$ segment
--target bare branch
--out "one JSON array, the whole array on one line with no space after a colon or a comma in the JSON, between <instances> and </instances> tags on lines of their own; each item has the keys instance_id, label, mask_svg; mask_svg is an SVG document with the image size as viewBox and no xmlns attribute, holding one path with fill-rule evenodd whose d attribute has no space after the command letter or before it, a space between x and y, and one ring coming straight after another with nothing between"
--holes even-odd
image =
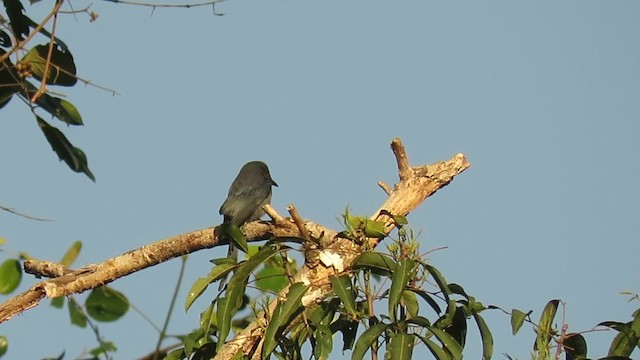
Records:
<instances>
[{"instance_id":1,"label":"bare branch","mask_svg":"<svg viewBox=\"0 0 640 360\"><path fill-rule=\"evenodd\" d=\"M297 227L302 235L303 238L307 240L309 239L309 233L304 226L303 221L299 214L295 205L291 204L287 206L287 209Z\"/></svg>"}]
</instances>

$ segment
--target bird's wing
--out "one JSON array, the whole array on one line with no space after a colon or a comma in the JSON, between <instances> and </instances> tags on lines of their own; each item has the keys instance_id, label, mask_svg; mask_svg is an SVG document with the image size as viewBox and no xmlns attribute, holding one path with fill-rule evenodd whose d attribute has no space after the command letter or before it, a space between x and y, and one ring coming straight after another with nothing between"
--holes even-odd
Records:
<instances>
[{"instance_id":1,"label":"bird's wing","mask_svg":"<svg viewBox=\"0 0 640 360\"><path fill-rule=\"evenodd\" d=\"M219 213L230 219L231 222L239 226L243 225L246 222L259 219L263 213L261 207L270 201L271 193L270 185L269 188L246 188L238 191L230 192L227 198L220 208Z\"/></svg>"}]
</instances>

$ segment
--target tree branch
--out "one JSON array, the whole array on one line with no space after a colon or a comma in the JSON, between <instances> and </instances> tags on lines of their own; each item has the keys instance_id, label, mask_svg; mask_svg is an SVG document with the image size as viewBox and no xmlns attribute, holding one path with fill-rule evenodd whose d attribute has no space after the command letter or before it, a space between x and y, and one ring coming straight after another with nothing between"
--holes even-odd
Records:
<instances>
[{"instance_id":1,"label":"tree branch","mask_svg":"<svg viewBox=\"0 0 640 360\"><path fill-rule=\"evenodd\" d=\"M166 239L141 247L100 263L75 270L63 270L61 276L40 282L21 294L10 299L0 306L0 323L10 319L17 314L36 306L45 297L51 298L78 293L107 284L121 277L157 264L192 252L225 244L215 234L212 228L206 228ZM392 215L406 215L422 203L426 198L451 182L454 177L471 166L463 154L457 154L450 160L422 166L411 167L400 139L395 138L391 145L396 158L400 182L392 189L387 186L383 187L390 195L371 219L385 222L385 233L391 232L395 226ZM311 238L320 240L305 252L305 266L294 276L294 282L302 282L311 286L302 300L304 307L319 303L331 293L330 277L350 273L351 266L358 255L375 247L380 240L372 238L368 244L356 244L349 239L341 238L335 230L307 221L302 224ZM240 349L246 354L254 353L254 358L260 357L265 325L271 317L279 298L287 295L288 288L282 291L269 305L266 312L258 314L257 319L224 345L217 355L216 359L229 359ZM292 219L283 219L274 211L276 222L254 222L244 225L243 232L248 241L257 241L271 238L304 237Z\"/></svg>"}]
</instances>

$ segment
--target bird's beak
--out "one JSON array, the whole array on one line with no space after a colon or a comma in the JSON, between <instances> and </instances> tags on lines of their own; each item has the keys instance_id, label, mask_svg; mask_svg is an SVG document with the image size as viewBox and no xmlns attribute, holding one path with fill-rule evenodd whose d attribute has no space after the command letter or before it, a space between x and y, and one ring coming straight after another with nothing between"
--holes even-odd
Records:
<instances>
[{"instance_id":1,"label":"bird's beak","mask_svg":"<svg viewBox=\"0 0 640 360\"><path fill-rule=\"evenodd\" d=\"M271 180L273 186L279 187L277 183L275 181Z\"/></svg>"}]
</instances>

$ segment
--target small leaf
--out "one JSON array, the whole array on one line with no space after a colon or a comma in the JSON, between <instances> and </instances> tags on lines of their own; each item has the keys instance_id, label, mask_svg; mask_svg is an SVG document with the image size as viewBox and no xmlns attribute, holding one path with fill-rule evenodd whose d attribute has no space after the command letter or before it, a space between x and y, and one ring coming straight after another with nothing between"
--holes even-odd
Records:
<instances>
[{"instance_id":1,"label":"small leaf","mask_svg":"<svg viewBox=\"0 0 640 360\"><path fill-rule=\"evenodd\" d=\"M394 223L395 221L396 225L404 225L408 224L408 221L406 217L401 215L393 215Z\"/></svg>"},{"instance_id":2,"label":"small leaf","mask_svg":"<svg viewBox=\"0 0 640 360\"><path fill-rule=\"evenodd\" d=\"M22 273L20 266L20 262L16 259L6 259L0 266L0 294L6 295L12 292L17 288L21 281Z\"/></svg>"},{"instance_id":3,"label":"small leaf","mask_svg":"<svg viewBox=\"0 0 640 360\"><path fill-rule=\"evenodd\" d=\"M407 360L411 359L413 351L414 340L414 336L411 334L402 333L392 334L390 341L389 346L387 350L387 359L402 360Z\"/></svg>"},{"instance_id":4,"label":"small leaf","mask_svg":"<svg viewBox=\"0 0 640 360\"><path fill-rule=\"evenodd\" d=\"M635 347L638 343L639 339L637 335L631 328L631 322L625 324L616 326L614 329L620 331L613 340L610 346L608 354L609 357L615 357L613 356L624 357L629 357Z\"/></svg>"},{"instance_id":5,"label":"small leaf","mask_svg":"<svg viewBox=\"0 0 640 360\"><path fill-rule=\"evenodd\" d=\"M357 318L357 313L355 299L356 294L352 286L352 281L348 275L344 275L337 277L333 277L329 280L331 281L334 293L339 297L342 302L345 309L354 319Z\"/></svg>"},{"instance_id":6,"label":"small leaf","mask_svg":"<svg viewBox=\"0 0 640 360\"><path fill-rule=\"evenodd\" d=\"M124 315L129 309L129 301L123 294L107 286L103 286L93 290L86 300L85 307L88 315L97 321L106 322L115 321Z\"/></svg>"},{"instance_id":7,"label":"small leaf","mask_svg":"<svg viewBox=\"0 0 640 360\"><path fill-rule=\"evenodd\" d=\"M302 299L309 287L309 286L302 283L295 283L290 287L285 300L278 303L272 317L269 322L265 331L264 339L265 339L262 351L262 358L266 360L269 356L275 348L284 328L292 319L295 315L303 309L302 304Z\"/></svg>"},{"instance_id":8,"label":"small leaf","mask_svg":"<svg viewBox=\"0 0 640 360\"><path fill-rule=\"evenodd\" d=\"M29 64L34 77L38 80L42 81L46 69L47 75L46 83L50 85L71 86L77 84L76 69L72 54L68 51L62 51L55 46L51 46L51 57L49 58L50 44L38 45L33 48L25 55L21 61ZM47 64L48 58L51 61Z\"/></svg>"},{"instance_id":9,"label":"small leaf","mask_svg":"<svg viewBox=\"0 0 640 360\"><path fill-rule=\"evenodd\" d=\"M437 303L426 291L419 289L410 288L407 290L414 292L424 300L433 308L435 312L439 315L442 311L440 307Z\"/></svg>"},{"instance_id":10,"label":"small leaf","mask_svg":"<svg viewBox=\"0 0 640 360\"><path fill-rule=\"evenodd\" d=\"M36 101L36 104L52 115L68 125L83 125L82 117L74 105L67 101L50 95L44 92ZM25 82L28 88L27 92L31 98L35 94L37 90L30 82Z\"/></svg>"},{"instance_id":11,"label":"small leaf","mask_svg":"<svg viewBox=\"0 0 640 360\"><path fill-rule=\"evenodd\" d=\"M331 326L332 330L336 325L336 331L340 331L342 333L343 345L343 351L349 350L353 348L356 338L359 322L355 320L347 319L344 317L334 322Z\"/></svg>"},{"instance_id":12,"label":"small leaf","mask_svg":"<svg viewBox=\"0 0 640 360\"><path fill-rule=\"evenodd\" d=\"M372 326L365 330L360 337L356 342L352 355L351 360L362 360L364 356L371 346L376 342L380 336L386 329L387 325L381 323Z\"/></svg>"},{"instance_id":13,"label":"small leaf","mask_svg":"<svg viewBox=\"0 0 640 360\"><path fill-rule=\"evenodd\" d=\"M231 327L231 319L235 313L236 307L230 305L229 299L226 297L220 297L217 302L217 308L216 315L218 326L218 341L217 352L223 346L230 331Z\"/></svg>"},{"instance_id":14,"label":"small leaf","mask_svg":"<svg viewBox=\"0 0 640 360\"><path fill-rule=\"evenodd\" d=\"M87 325L87 320L86 316L77 303L74 298L75 297L69 296L68 306L70 318L72 324L82 328L85 328Z\"/></svg>"},{"instance_id":15,"label":"small leaf","mask_svg":"<svg viewBox=\"0 0 640 360\"><path fill-rule=\"evenodd\" d=\"M431 274L436 282L436 283L442 292L446 300L449 301L450 290L444 277L436 268L430 265L425 265L426 270Z\"/></svg>"},{"instance_id":16,"label":"small leaf","mask_svg":"<svg viewBox=\"0 0 640 360\"><path fill-rule=\"evenodd\" d=\"M64 134L54 127L49 125L48 123L38 116L36 116L38 124L52 148L56 153L61 161L62 159L68 165L70 169L76 172L84 172L91 180L95 181L95 178L88 167L86 156L82 150L73 146L67 139Z\"/></svg>"},{"instance_id":17,"label":"small leaf","mask_svg":"<svg viewBox=\"0 0 640 360\"><path fill-rule=\"evenodd\" d=\"M512 335L516 335L519 330L522 326L523 325L526 318L527 314L519 310L515 309L513 309L511 313L511 319Z\"/></svg>"},{"instance_id":18,"label":"small leaf","mask_svg":"<svg viewBox=\"0 0 640 360\"><path fill-rule=\"evenodd\" d=\"M388 308L389 315L394 322L396 319L396 310L404 290L414 274L415 264L415 260L401 260L398 264L392 276L392 281L389 293Z\"/></svg>"},{"instance_id":19,"label":"small leaf","mask_svg":"<svg viewBox=\"0 0 640 360\"><path fill-rule=\"evenodd\" d=\"M70 266L77 258L82 247L82 243L81 241L77 241L72 244L63 257L60 262L60 264L66 267Z\"/></svg>"},{"instance_id":20,"label":"small leaf","mask_svg":"<svg viewBox=\"0 0 640 360\"><path fill-rule=\"evenodd\" d=\"M417 325L424 328L427 328L431 326L431 322L426 318L421 316L416 316L411 318L406 321L407 323Z\"/></svg>"},{"instance_id":21,"label":"small leaf","mask_svg":"<svg viewBox=\"0 0 640 360\"><path fill-rule=\"evenodd\" d=\"M6 353L8 349L8 341L6 337L4 336L0 336L0 357L4 356Z\"/></svg>"},{"instance_id":22,"label":"small leaf","mask_svg":"<svg viewBox=\"0 0 640 360\"><path fill-rule=\"evenodd\" d=\"M65 297L59 297L51 299L50 305L53 307L57 308L61 308L64 306L65 302Z\"/></svg>"},{"instance_id":23,"label":"small leaf","mask_svg":"<svg viewBox=\"0 0 640 360\"><path fill-rule=\"evenodd\" d=\"M381 221L375 221L366 219L365 225L364 232L367 237L382 238L386 237L385 227L385 223Z\"/></svg>"},{"instance_id":24,"label":"small leaf","mask_svg":"<svg viewBox=\"0 0 640 360\"><path fill-rule=\"evenodd\" d=\"M586 341L583 336L579 334L574 333L572 334L568 334L566 339L562 344L566 353L566 360L579 360L587 358L587 345Z\"/></svg>"}]
</instances>

